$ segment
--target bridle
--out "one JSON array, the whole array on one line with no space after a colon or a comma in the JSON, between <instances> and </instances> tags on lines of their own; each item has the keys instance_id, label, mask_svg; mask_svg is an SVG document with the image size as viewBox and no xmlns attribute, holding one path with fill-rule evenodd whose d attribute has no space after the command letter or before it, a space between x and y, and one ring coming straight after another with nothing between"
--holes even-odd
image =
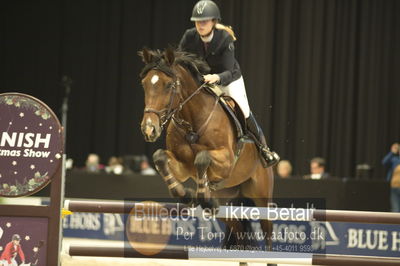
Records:
<instances>
[{"instance_id":1,"label":"bridle","mask_svg":"<svg viewBox=\"0 0 400 266\"><path fill-rule=\"evenodd\" d=\"M169 102L168 107L164 108L160 110L157 110L153 108L147 108L147 106L144 110L144 113L153 113L157 115L159 119L161 128L163 130L166 124L168 123L172 116L175 112L176 108L174 110L173 107L174 101L177 94L178 87L180 87L180 82L178 78L176 78L172 83L165 88L166 89L172 89L172 95Z\"/></svg>"},{"instance_id":2,"label":"bridle","mask_svg":"<svg viewBox=\"0 0 400 266\"><path fill-rule=\"evenodd\" d=\"M160 123L161 130L163 130L165 126L171 119L175 117L175 114L179 113L182 109L185 104L189 101L203 89L207 84L208 83L204 83L200 86L181 103L179 103L177 107L173 108L175 98L179 89L181 85L179 78L175 76L174 81L164 89L172 88L172 94L170 98L170 100L167 107L160 110L157 110L153 108L147 108L147 106L144 110L144 113L153 113L157 115L159 119Z\"/></svg>"}]
</instances>

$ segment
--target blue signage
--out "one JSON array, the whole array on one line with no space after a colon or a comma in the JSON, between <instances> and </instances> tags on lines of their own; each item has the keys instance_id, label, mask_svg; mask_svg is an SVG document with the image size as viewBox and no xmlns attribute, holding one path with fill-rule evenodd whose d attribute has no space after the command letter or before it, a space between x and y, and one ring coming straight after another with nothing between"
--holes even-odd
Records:
<instances>
[{"instance_id":1,"label":"blue signage","mask_svg":"<svg viewBox=\"0 0 400 266\"><path fill-rule=\"evenodd\" d=\"M273 244L272 250L284 252L338 254L395 257L400 257L400 225L388 225L324 222L307 222L273 221L273 233L269 236ZM152 236L156 239L162 236L167 237L169 244L214 247L220 247L224 242L225 238L229 237L233 232L226 231L224 223L214 219L206 220L197 218L154 220L139 219L128 215L114 214L75 213L63 219L64 237L115 240L126 240L126 234L138 234ZM245 225L249 232L243 233L237 233L236 237L247 241L250 245L242 246L238 245L236 249L254 249L265 250L265 240L269 238L261 229L260 221L250 221ZM131 219L128 227L126 219Z\"/></svg>"}]
</instances>

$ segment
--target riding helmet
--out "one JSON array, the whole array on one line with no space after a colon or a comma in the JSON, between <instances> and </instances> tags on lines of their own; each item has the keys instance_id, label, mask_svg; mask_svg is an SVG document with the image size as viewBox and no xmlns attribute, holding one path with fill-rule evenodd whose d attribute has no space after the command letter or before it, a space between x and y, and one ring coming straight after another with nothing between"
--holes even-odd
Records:
<instances>
[{"instance_id":1,"label":"riding helmet","mask_svg":"<svg viewBox=\"0 0 400 266\"><path fill-rule=\"evenodd\" d=\"M21 240L21 238L18 234L14 234L12 237L12 240Z\"/></svg>"},{"instance_id":2,"label":"riding helmet","mask_svg":"<svg viewBox=\"0 0 400 266\"><path fill-rule=\"evenodd\" d=\"M220 11L218 7L213 1L209 0L202 0L198 2L197 2L194 7L192 13L191 21L198 21L214 19L221 20L221 18Z\"/></svg>"}]
</instances>

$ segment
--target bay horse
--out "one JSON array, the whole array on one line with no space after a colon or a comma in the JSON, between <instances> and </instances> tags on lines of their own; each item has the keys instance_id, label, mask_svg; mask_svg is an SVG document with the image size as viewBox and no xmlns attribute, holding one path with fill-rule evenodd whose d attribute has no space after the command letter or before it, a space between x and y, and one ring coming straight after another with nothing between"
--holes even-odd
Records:
<instances>
[{"instance_id":1,"label":"bay horse","mask_svg":"<svg viewBox=\"0 0 400 266\"><path fill-rule=\"evenodd\" d=\"M238 144L235 129L230 119L224 110L218 103L218 97L204 90L205 84L201 84L202 74L209 71L208 65L194 55L181 51L169 48L164 51L144 49L138 52L145 64L141 75L145 98L145 106L143 118L141 124L141 130L147 142L154 142L159 138L163 130L166 129L166 150L160 149L154 153L153 158L156 168L164 180L171 194L182 202L188 204L199 204L204 208L218 208L218 199L250 198L257 207L267 207L272 199L273 187L273 173L271 168L264 168L257 149L254 143L245 143L242 148L240 156L235 158L235 153ZM197 191L185 188L182 183L190 178L194 179L197 184ZM232 221L224 221L234 232L244 230L240 223ZM261 221L261 225L264 232L271 232L272 224L268 221ZM211 184L224 184L216 190L212 190Z\"/></svg>"}]
</instances>

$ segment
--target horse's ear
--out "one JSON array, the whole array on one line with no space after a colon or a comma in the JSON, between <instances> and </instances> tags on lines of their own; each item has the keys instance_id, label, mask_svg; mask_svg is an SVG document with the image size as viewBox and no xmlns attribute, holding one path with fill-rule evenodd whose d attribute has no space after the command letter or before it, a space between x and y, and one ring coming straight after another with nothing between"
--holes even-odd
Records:
<instances>
[{"instance_id":1,"label":"horse's ear","mask_svg":"<svg viewBox=\"0 0 400 266\"><path fill-rule=\"evenodd\" d=\"M164 56L165 60L169 66L173 66L172 65L174 62L175 58L174 49L171 47L167 48L164 52Z\"/></svg>"},{"instance_id":2,"label":"horse's ear","mask_svg":"<svg viewBox=\"0 0 400 266\"><path fill-rule=\"evenodd\" d=\"M152 58L153 56L149 50L148 48L144 47L143 50L139 51L138 54L142 59L142 61L146 64L150 63L151 61L152 63Z\"/></svg>"}]
</instances>

